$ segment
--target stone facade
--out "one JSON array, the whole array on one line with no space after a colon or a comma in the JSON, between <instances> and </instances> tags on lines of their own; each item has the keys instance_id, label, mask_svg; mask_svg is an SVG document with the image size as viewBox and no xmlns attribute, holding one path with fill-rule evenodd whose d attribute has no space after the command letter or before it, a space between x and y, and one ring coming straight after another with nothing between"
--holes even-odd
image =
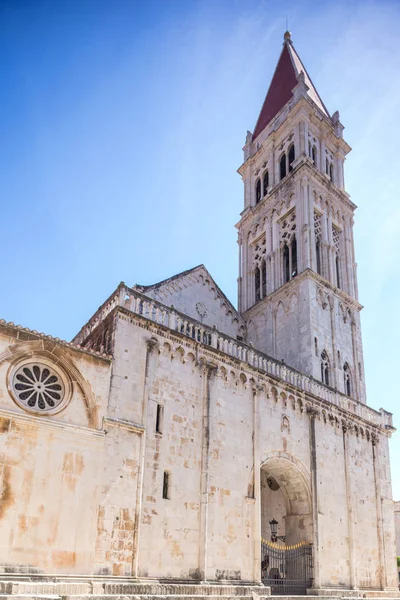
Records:
<instances>
[{"instance_id":1,"label":"stone facade","mask_svg":"<svg viewBox=\"0 0 400 600\"><path fill-rule=\"evenodd\" d=\"M231 305L203 265L152 286L127 286L122 283L69 344L0 321L0 442L1 446L0 563L4 572L49 575L79 575L261 584L261 539L271 537L270 521L275 519L286 546L313 544L313 593L323 589L396 590L397 586L394 527L388 443L393 428L391 415L384 410L376 411L366 405L352 228L354 207L344 189L343 160L348 148L337 116L328 116L310 80L300 73L292 96L254 139L247 135L244 163L240 169L245 185L245 209L238 227L240 251L239 312ZM264 197L257 197L257 179L268 164L270 173ZM287 173L280 178L281 156L287 150ZM290 38L286 37L284 52L294 52Z\"/></svg>"}]
</instances>

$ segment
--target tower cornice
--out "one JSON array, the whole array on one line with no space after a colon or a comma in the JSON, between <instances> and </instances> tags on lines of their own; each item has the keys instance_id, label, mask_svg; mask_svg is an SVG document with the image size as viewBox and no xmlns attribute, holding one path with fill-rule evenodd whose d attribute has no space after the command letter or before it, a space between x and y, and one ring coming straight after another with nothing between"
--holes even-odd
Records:
<instances>
[{"instance_id":1,"label":"tower cornice","mask_svg":"<svg viewBox=\"0 0 400 600\"><path fill-rule=\"evenodd\" d=\"M347 293L334 285L329 281L320 275L310 269L305 269L304 271L286 283L242 313L243 318L247 320L261 312L265 312L265 306L270 303L275 303L291 294L295 288L297 289L300 282L310 279L335 294L337 298L343 302L349 307L360 312L364 307L359 302Z\"/></svg>"},{"instance_id":2,"label":"tower cornice","mask_svg":"<svg viewBox=\"0 0 400 600\"><path fill-rule=\"evenodd\" d=\"M308 177L310 183L316 182L332 197L336 199L340 203L342 208L353 213L357 209L357 205L352 202L348 193L331 183L326 175L314 167L308 156L301 156L297 164L291 173L290 176L294 184L305 177ZM283 199L281 193L287 185L289 180L287 177L277 183L259 203L254 206L246 207L241 213L241 220L236 224L236 228L243 226L246 222L250 222L255 217L264 215Z\"/></svg>"}]
</instances>

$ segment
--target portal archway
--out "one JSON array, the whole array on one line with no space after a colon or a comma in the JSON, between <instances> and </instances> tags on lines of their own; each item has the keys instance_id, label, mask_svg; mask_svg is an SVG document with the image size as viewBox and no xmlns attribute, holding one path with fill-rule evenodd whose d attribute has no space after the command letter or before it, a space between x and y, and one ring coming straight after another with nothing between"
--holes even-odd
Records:
<instances>
[{"instance_id":1,"label":"portal archway","mask_svg":"<svg viewBox=\"0 0 400 600\"><path fill-rule=\"evenodd\" d=\"M261 491L261 535L263 539L271 540L271 530L270 521L274 520L278 522L277 529L277 536L288 545L293 545L303 542L311 543L313 539L313 528L311 490L311 480L310 475L301 462L291 455L279 452L268 455L261 466L261 475L260 479Z\"/></svg>"}]
</instances>

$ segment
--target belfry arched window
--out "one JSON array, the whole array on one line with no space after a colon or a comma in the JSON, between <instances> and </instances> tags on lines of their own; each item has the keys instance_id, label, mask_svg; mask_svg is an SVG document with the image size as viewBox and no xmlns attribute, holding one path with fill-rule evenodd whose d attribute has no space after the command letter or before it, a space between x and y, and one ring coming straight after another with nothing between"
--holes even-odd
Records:
<instances>
[{"instance_id":1,"label":"belfry arched window","mask_svg":"<svg viewBox=\"0 0 400 600\"><path fill-rule=\"evenodd\" d=\"M313 147L312 145L311 155L312 161L314 166L317 166L317 152L315 144Z\"/></svg>"},{"instance_id":2,"label":"belfry arched window","mask_svg":"<svg viewBox=\"0 0 400 600\"><path fill-rule=\"evenodd\" d=\"M261 286L262 298L265 298L266 294L266 263L264 259L261 264L261 273L262 279Z\"/></svg>"},{"instance_id":3,"label":"belfry arched window","mask_svg":"<svg viewBox=\"0 0 400 600\"><path fill-rule=\"evenodd\" d=\"M281 155L280 162L280 180L281 180L285 177L287 173L286 166L286 155L285 153Z\"/></svg>"},{"instance_id":4,"label":"belfry arched window","mask_svg":"<svg viewBox=\"0 0 400 600\"><path fill-rule=\"evenodd\" d=\"M321 380L324 384L329 385L329 361L328 356L325 350L323 350L321 354Z\"/></svg>"},{"instance_id":5,"label":"belfry arched window","mask_svg":"<svg viewBox=\"0 0 400 600\"><path fill-rule=\"evenodd\" d=\"M293 170L293 163L295 159L295 149L294 144L292 144L289 149L288 158L289 168L289 172Z\"/></svg>"},{"instance_id":6,"label":"belfry arched window","mask_svg":"<svg viewBox=\"0 0 400 600\"><path fill-rule=\"evenodd\" d=\"M291 273L290 277L292 278L296 276L297 274L297 243L295 234L292 238L291 249Z\"/></svg>"},{"instance_id":7,"label":"belfry arched window","mask_svg":"<svg viewBox=\"0 0 400 600\"><path fill-rule=\"evenodd\" d=\"M257 205L260 201L261 199L261 180L259 179L257 179L256 184L256 203Z\"/></svg>"},{"instance_id":8,"label":"belfry arched window","mask_svg":"<svg viewBox=\"0 0 400 600\"><path fill-rule=\"evenodd\" d=\"M295 210L293 210L280 221L280 228L281 252L283 283L285 283L297 275L298 268L297 257L296 221L296 214Z\"/></svg>"},{"instance_id":9,"label":"belfry arched window","mask_svg":"<svg viewBox=\"0 0 400 600\"><path fill-rule=\"evenodd\" d=\"M322 222L321 224L322 217L319 213L315 211L314 214L314 231L315 239L316 261L316 265L317 273L321 275L322 273L321 247L322 237Z\"/></svg>"},{"instance_id":10,"label":"belfry arched window","mask_svg":"<svg viewBox=\"0 0 400 600\"><path fill-rule=\"evenodd\" d=\"M288 282L297 275L297 244L296 237L297 236L293 235L290 241L284 243L282 251L283 269L283 275L284 283Z\"/></svg>"},{"instance_id":11,"label":"belfry arched window","mask_svg":"<svg viewBox=\"0 0 400 600\"><path fill-rule=\"evenodd\" d=\"M329 174L330 180L333 184L334 177L333 179L333 165L334 164L330 163L329 168Z\"/></svg>"},{"instance_id":12,"label":"belfry arched window","mask_svg":"<svg viewBox=\"0 0 400 600\"><path fill-rule=\"evenodd\" d=\"M340 267L339 256L337 253L335 259L336 277L336 283L338 288L342 287L341 286L340 277Z\"/></svg>"},{"instance_id":13,"label":"belfry arched window","mask_svg":"<svg viewBox=\"0 0 400 600\"><path fill-rule=\"evenodd\" d=\"M263 178L263 195L264 197L267 193L269 184L269 173L267 169L264 173Z\"/></svg>"},{"instance_id":14,"label":"belfry arched window","mask_svg":"<svg viewBox=\"0 0 400 600\"><path fill-rule=\"evenodd\" d=\"M344 387L344 391L346 395L351 396L351 375L349 366L347 362L346 362L343 367Z\"/></svg>"},{"instance_id":15,"label":"belfry arched window","mask_svg":"<svg viewBox=\"0 0 400 600\"><path fill-rule=\"evenodd\" d=\"M261 296L261 277L260 268L256 266L255 273L255 299L256 301L260 300Z\"/></svg>"}]
</instances>

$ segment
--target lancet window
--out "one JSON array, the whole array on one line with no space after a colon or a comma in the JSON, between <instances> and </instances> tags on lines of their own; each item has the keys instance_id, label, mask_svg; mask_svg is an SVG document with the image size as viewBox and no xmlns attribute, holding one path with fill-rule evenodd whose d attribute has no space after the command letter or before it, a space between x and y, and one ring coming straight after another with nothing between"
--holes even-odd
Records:
<instances>
[{"instance_id":1,"label":"lancet window","mask_svg":"<svg viewBox=\"0 0 400 600\"><path fill-rule=\"evenodd\" d=\"M256 204L258 204L260 202L261 198L261 180L257 178L255 190L256 196Z\"/></svg>"},{"instance_id":2,"label":"lancet window","mask_svg":"<svg viewBox=\"0 0 400 600\"><path fill-rule=\"evenodd\" d=\"M351 378L350 369L348 363L346 362L343 367L344 386L344 390L346 395L351 396Z\"/></svg>"},{"instance_id":3,"label":"lancet window","mask_svg":"<svg viewBox=\"0 0 400 600\"><path fill-rule=\"evenodd\" d=\"M295 149L294 144L291 144L287 153L286 152L281 155L279 166L280 166L280 181L287 175L287 173L293 171L293 164L295 160Z\"/></svg>"},{"instance_id":4,"label":"lancet window","mask_svg":"<svg viewBox=\"0 0 400 600\"><path fill-rule=\"evenodd\" d=\"M321 354L321 381L327 385L329 385L329 361L328 356L325 350L323 350Z\"/></svg>"},{"instance_id":5,"label":"lancet window","mask_svg":"<svg viewBox=\"0 0 400 600\"><path fill-rule=\"evenodd\" d=\"M255 302L266 296L266 258L265 260L266 252L266 241L264 236L259 240L255 243L253 253L254 274L255 296Z\"/></svg>"},{"instance_id":6,"label":"lancet window","mask_svg":"<svg viewBox=\"0 0 400 600\"><path fill-rule=\"evenodd\" d=\"M284 218L281 223L281 242L282 260L283 280L284 284L297 275L298 268L297 263L297 251L296 228L296 214L294 210Z\"/></svg>"},{"instance_id":7,"label":"lancet window","mask_svg":"<svg viewBox=\"0 0 400 600\"><path fill-rule=\"evenodd\" d=\"M322 273L322 247L321 249L322 241L322 227L321 225L322 215L315 211L314 214L314 225L315 243L316 259L316 263L317 273L321 275Z\"/></svg>"},{"instance_id":8,"label":"lancet window","mask_svg":"<svg viewBox=\"0 0 400 600\"><path fill-rule=\"evenodd\" d=\"M314 166L316 167L317 165L317 152L316 145L311 143L311 141L309 141L309 156L312 160Z\"/></svg>"},{"instance_id":9,"label":"lancet window","mask_svg":"<svg viewBox=\"0 0 400 600\"><path fill-rule=\"evenodd\" d=\"M269 173L267 169L264 173L263 178L263 196L265 196L266 195L268 191L269 181Z\"/></svg>"},{"instance_id":10,"label":"lancet window","mask_svg":"<svg viewBox=\"0 0 400 600\"><path fill-rule=\"evenodd\" d=\"M334 253L334 262L335 268L336 286L341 289L340 263L340 230L332 224L332 234Z\"/></svg>"},{"instance_id":11,"label":"lancet window","mask_svg":"<svg viewBox=\"0 0 400 600\"><path fill-rule=\"evenodd\" d=\"M295 159L295 149L294 144L292 144L289 149L288 156L288 168L289 172L293 170L293 163Z\"/></svg>"},{"instance_id":12,"label":"lancet window","mask_svg":"<svg viewBox=\"0 0 400 600\"><path fill-rule=\"evenodd\" d=\"M280 180L281 180L285 177L287 173L286 166L286 155L285 153L281 156L280 163Z\"/></svg>"},{"instance_id":13,"label":"lancet window","mask_svg":"<svg viewBox=\"0 0 400 600\"><path fill-rule=\"evenodd\" d=\"M327 174L329 178L332 183L334 182L333 171L333 157L331 153L326 149L325 152L326 152L325 167L326 174Z\"/></svg>"}]
</instances>

